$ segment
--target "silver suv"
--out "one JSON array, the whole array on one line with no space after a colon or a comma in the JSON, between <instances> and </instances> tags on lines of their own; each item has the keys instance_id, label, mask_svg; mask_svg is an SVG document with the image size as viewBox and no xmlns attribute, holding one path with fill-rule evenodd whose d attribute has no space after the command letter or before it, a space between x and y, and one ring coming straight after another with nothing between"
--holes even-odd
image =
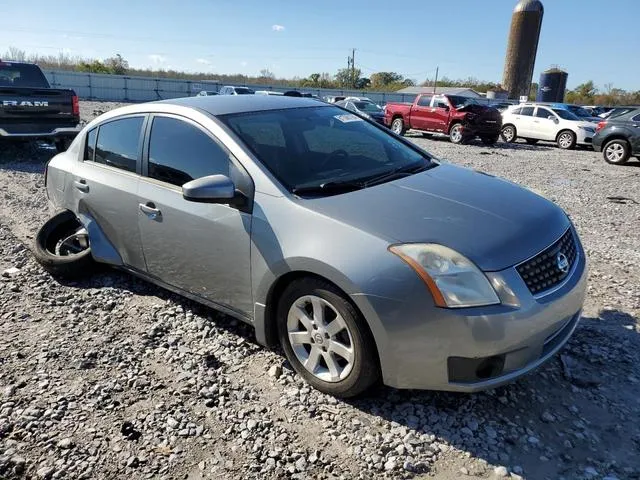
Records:
<instances>
[{"instance_id":1,"label":"silver suv","mask_svg":"<svg viewBox=\"0 0 640 480\"><path fill-rule=\"evenodd\" d=\"M247 87L225 86L219 90L219 95L243 95L254 94L255 91Z\"/></svg>"},{"instance_id":2,"label":"silver suv","mask_svg":"<svg viewBox=\"0 0 640 480\"><path fill-rule=\"evenodd\" d=\"M258 343L281 346L294 369L313 386L334 396L353 396L380 380L393 387L472 391L504 384L541 365L565 344L579 321L586 285L586 258L577 234L565 213L553 203L517 185L474 171L441 162L378 124L333 105L310 99L279 96L206 96L127 106L104 114L87 125L67 151L54 157L47 167L46 186L49 199L62 213L53 217L38 232L34 253L47 270L57 275L85 275L96 261L111 265L245 321L254 327Z\"/></svg>"}]
</instances>

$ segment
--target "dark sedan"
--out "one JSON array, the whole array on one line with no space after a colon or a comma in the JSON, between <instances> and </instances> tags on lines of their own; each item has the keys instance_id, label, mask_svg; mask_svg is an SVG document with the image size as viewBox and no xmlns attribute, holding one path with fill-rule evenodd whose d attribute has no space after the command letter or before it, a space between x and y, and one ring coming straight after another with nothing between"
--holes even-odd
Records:
<instances>
[{"instance_id":1,"label":"dark sedan","mask_svg":"<svg viewBox=\"0 0 640 480\"><path fill-rule=\"evenodd\" d=\"M593 147L595 151L602 151L604 159L609 163L620 165L626 163L632 155L640 159L640 108L634 108L625 113L603 121L598 124L596 128L596 133L593 139Z\"/></svg>"},{"instance_id":2,"label":"dark sedan","mask_svg":"<svg viewBox=\"0 0 640 480\"><path fill-rule=\"evenodd\" d=\"M345 99L345 100L337 102L335 104L347 109L376 122L384 126L384 112L382 108L376 104L370 101Z\"/></svg>"}]
</instances>

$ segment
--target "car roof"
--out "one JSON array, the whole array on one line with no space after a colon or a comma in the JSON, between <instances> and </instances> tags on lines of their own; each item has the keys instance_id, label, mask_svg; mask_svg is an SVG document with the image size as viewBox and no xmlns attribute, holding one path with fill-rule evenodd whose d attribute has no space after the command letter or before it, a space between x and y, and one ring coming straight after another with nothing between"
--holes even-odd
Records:
<instances>
[{"instance_id":1,"label":"car roof","mask_svg":"<svg viewBox=\"0 0 640 480\"><path fill-rule=\"evenodd\" d=\"M305 97L296 97L269 95L228 96L222 95L217 95L215 96L199 96L179 98L159 101L154 103L166 104L193 108L205 111L214 116L230 114L283 109L310 107L329 106L313 98Z\"/></svg>"}]
</instances>

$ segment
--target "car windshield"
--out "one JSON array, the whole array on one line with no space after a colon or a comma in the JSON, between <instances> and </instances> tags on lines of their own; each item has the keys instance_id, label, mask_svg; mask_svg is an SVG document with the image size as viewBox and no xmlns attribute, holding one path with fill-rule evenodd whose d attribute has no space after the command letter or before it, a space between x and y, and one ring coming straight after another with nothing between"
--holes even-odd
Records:
<instances>
[{"instance_id":1,"label":"car windshield","mask_svg":"<svg viewBox=\"0 0 640 480\"><path fill-rule=\"evenodd\" d=\"M371 102L361 101L355 101L357 102L353 102L357 109L364 112L373 113L378 113L382 112L382 109L377 105Z\"/></svg>"},{"instance_id":2,"label":"car windshield","mask_svg":"<svg viewBox=\"0 0 640 480\"><path fill-rule=\"evenodd\" d=\"M470 97L458 96L452 95L447 96L454 107L454 108L458 109L471 104L478 104L478 102L474 99Z\"/></svg>"},{"instance_id":3,"label":"car windshield","mask_svg":"<svg viewBox=\"0 0 640 480\"><path fill-rule=\"evenodd\" d=\"M340 192L326 187L339 185L361 188L368 186L368 182L390 175L389 180L393 179L395 173L424 169L437 165L427 154L413 148L381 129L353 114L333 106L320 107L310 107L225 115L218 118L234 131L265 166L286 188L293 192L316 189L318 195Z\"/></svg>"},{"instance_id":4,"label":"car windshield","mask_svg":"<svg viewBox=\"0 0 640 480\"><path fill-rule=\"evenodd\" d=\"M591 117L592 115L585 109L581 107L577 106L568 106L567 109L572 113L579 117Z\"/></svg>"},{"instance_id":5,"label":"car windshield","mask_svg":"<svg viewBox=\"0 0 640 480\"><path fill-rule=\"evenodd\" d=\"M567 110L563 109L552 109L554 113L555 113L561 118L567 120L580 120L580 118L575 115L571 112Z\"/></svg>"},{"instance_id":6,"label":"car windshield","mask_svg":"<svg viewBox=\"0 0 640 480\"><path fill-rule=\"evenodd\" d=\"M252 89L244 87L235 87L235 92L240 95L243 94L253 94L255 93Z\"/></svg>"}]
</instances>

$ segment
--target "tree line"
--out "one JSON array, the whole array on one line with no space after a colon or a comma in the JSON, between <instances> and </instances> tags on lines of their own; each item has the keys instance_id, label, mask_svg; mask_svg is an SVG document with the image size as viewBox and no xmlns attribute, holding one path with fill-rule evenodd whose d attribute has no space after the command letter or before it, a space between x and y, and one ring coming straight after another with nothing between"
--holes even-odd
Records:
<instances>
[{"instance_id":1,"label":"tree line","mask_svg":"<svg viewBox=\"0 0 640 480\"><path fill-rule=\"evenodd\" d=\"M334 74L326 72L316 72L306 77L278 78L268 69L261 70L258 75L198 73L185 72L174 70L132 68L123 56L118 54L103 60L82 58L64 53L52 55L28 54L23 50L11 46L1 58L17 61L25 61L38 64L42 69L68 70L93 73L143 76L200 81L210 80L231 84L261 85L266 84L304 88L351 89L393 92L409 86L417 85L416 81L395 72L376 72L365 78L359 68L342 68ZM605 84L601 91L592 81L588 81L571 90L566 90L565 102L587 105L633 105L640 104L640 90L628 91L614 87L612 83ZM437 80L437 85L443 87L466 87L481 92L500 89L500 83L480 80L473 77L462 79L451 79L444 76ZM418 85L422 86L433 86L436 79L428 78ZM534 82L531 87L529 98L534 100L538 85Z\"/></svg>"}]
</instances>

